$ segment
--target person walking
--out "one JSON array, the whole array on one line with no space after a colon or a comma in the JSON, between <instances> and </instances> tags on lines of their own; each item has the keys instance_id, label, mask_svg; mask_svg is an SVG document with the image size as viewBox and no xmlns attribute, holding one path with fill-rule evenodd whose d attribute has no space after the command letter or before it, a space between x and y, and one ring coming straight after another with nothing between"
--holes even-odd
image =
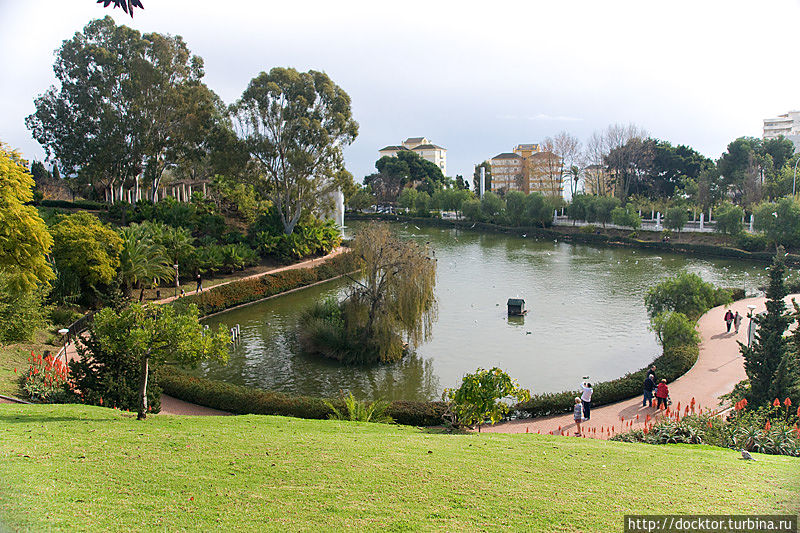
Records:
<instances>
[{"instance_id":1,"label":"person walking","mask_svg":"<svg viewBox=\"0 0 800 533\"><path fill-rule=\"evenodd\" d=\"M643 389L643 407L652 407L653 399L653 392L656 387L654 374L648 374L644 382Z\"/></svg>"},{"instance_id":2,"label":"person walking","mask_svg":"<svg viewBox=\"0 0 800 533\"><path fill-rule=\"evenodd\" d=\"M198 272L196 277L196 281L197 285L196 290L197 293L202 292L203 288L202 287L202 277L200 273Z\"/></svg>"},{"instance_id":3,"label":"person walking","mask_svg":"<svg viewBox=\"0 0 800 533\"><path fill-rule=\"evenodd\" d=\"M742 320L742 316L736 310L736 312L733 319L733 324L735 328L735 333L737 333L738 335L739 330Z\"/></svg>"},{"instance_id":4,"label":"person walking","mask_svg":"<svg viewBox=\"0 0 800 533\"><path fill-rule=\"evenodd\" d=\"M657 365L653 364L648 371L648 374L651 378L653 382L655 388L655 383L657 382L656 371L656 366Z\"/></svg>"},{"instance_id":5,"label":"person walking","mask_svg":"<svg viewBox=\"0 0 800 533\"><path fill-rule=\"evenodd\" d=\"M669 394L669 390L666 381L666 379L662 379L656 388L657 408L661 410L662 404L665 410L667 407L667 401Z\"/></svg>"},{"instance_id":6,"label":"person walking","mask_svg":"<svg viewBox=\"0 0 800 533\"><path fill-rule=\"evenodd\" d=\"M724 320L726 324L727 328L727 332L730 332L732 323L734 319L734 315L729 308L724 315Z\"/></svg>"},{"instance_id":7,"label":"person walking","mask_svg":"<svg viewBox=\"0 0 800 533\"><path fill-rule=\"evenodd\" d=\"M583 411L581 399L578 397L574 397L574 419L577 429L575 435L577 436L581 436L581 424L583 416Z\"/></svg>"},{"instance_id":8,"label":"person walking","mask_svg":"<svg viewBox=\"0 0 800 533\"><path fill-rule=\"evenodd\" d=\"M580 397L583 409L583 417L586 421L590 419L591 399L593 391L591 383L585 381L581 383L579 390L582 392ZM588 379L585 376L584 379Z\"/></svg>"}]
</instances>

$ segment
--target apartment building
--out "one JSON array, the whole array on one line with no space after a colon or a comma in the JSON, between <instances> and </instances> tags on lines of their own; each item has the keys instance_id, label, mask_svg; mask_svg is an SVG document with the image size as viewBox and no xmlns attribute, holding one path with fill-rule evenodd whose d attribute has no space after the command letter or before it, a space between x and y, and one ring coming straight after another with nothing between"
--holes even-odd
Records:
<instances>
[{"instance_id":1,"label":"apartment building","mask_svg":"<svg viewBox=\"0 0 800 533\"><path fill-rule=\"evenodd\" d=\"M563 183L561 177L561 159L553 153L541 151L541 146L537 144L518 144L512 152L499 154L490 160L492 175L492 190L496 192L517 190L528 194L532 192L539 192L546 195L559 196L563 195Z\"/></svg>"},{"instance_id":2,"label":"apartment building","mask_svg":"<svg viewBox=\"0 0 800 533\"><path fill-rule=\"evenodd\" d=\"M446 149L440 146L434 144L428 139L424 137L411 137L402 142L400 145L389 145L379 150L380 157L386 156L395 157L397 153L404 150L408 150L412 151L424 159L437 165L442 171L443 175L447 176L446 163Z\"/></svg>"},{"instance_id":3,"label":"apartment building","mask_svg":"<svg viewBox=\"0 0 800 533\"><path fill-rule=\"evenodd\" d=\"M795 152L800 148L800 111L790 111L776 117L763 119L763 139L774 139L783 136L793 142L795 146Z\"/></svg>"}]
</instances>

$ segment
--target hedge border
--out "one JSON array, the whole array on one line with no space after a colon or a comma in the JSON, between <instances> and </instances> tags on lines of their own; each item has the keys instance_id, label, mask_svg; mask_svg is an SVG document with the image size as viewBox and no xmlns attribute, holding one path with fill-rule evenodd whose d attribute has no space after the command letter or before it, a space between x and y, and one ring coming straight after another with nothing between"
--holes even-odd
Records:
<instances>
[{"instance_id":1,"label":"hedge border","mask_svg":"<svg viewBox=\"0 0 800 533\"><path fill-rule=\"evenodd\" d=\"M165 394L196 404L236 414L253 414L287 416L311 419L326 419L334 412L324 404L323 398L284 393L231 384L226 382L193 376L175 367L163 366L158 371L158 383ZM418 426L431 426L440 425L447 405L443 402L392 401L386 411L398 424ZM344 404L340 398L330 402L338 408L344 409Z\"/></svg>"},{"instance_id":2,"label":"hedge border","mask_svg":"<svg viewBox=\"0 0 800 533\"><path fill-rule=\"evenodd\" d=\"M366 214L348 213L350 220L367 220L400 221L450 228L454 227L465 230L481 230L504 234L525 233L530 236L553 239L559 238L566 242L614 247L631 247L699 256L741 259L763 263L771 263L774 257L772 252L753 252L729 247L703 244L677 243L657 241L645 241L628 237L612 237L606 234L582 233L572 233L562 232L555 229L535 226L523 226L515 227L483 222L476 222L464 220L441 219L437 217L411 217L399 214ZM789 253L785 259L787 266L800 267L800 255Z\"/></svg>"}]
</instances>

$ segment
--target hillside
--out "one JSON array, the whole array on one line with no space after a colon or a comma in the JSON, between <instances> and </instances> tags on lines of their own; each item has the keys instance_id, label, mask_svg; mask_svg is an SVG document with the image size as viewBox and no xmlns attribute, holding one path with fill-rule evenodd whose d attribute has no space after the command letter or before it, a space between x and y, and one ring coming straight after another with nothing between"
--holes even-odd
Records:
<instances>
[{"instance_id":1,"label":"hillside","mask_svg":"<svg viewBox=\"0 0 800 533\"><path fill-rule=\"evenodd\" d=\"M105 530L238 530L383 529L389 530L505 528L557 531L620 531L625 513L748 513L797 512L800 507L800 460L759 454L757 463L740 460L735 451L703 447L634 445L596 440L532 435L444 435L409 427L258 416L218 417L154 416L142 423L127 413L89 406L1 406L0 411L0 522L12 529L88 531Z\"/></svg>"}]
</instances>

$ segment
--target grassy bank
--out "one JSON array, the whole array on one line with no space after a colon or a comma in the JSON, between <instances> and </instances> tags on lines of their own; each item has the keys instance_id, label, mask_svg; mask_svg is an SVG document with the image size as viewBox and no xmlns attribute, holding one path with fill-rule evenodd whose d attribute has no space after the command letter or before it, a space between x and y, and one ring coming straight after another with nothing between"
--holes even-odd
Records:
<instances>
[{"instance_id":1,"label":"grassy bank","mask_svg":"<svg viewBox=\"0 0 800 533\"><path fill-rule=\"evenodd\" d=\"M255 416L227 417L181 417L155 416L142 423L127 414L92 406L0 406L0 521L13 530L278 530L359 530L502 529L549 531L620 531L625 513L753 513L796 512L800 506L799 460L761 455L758 462L739 461L737 452L713 448L674 446L653 447L589 440L528 435L441 435L407 427Z\"/></svg>"}]
</instances>

